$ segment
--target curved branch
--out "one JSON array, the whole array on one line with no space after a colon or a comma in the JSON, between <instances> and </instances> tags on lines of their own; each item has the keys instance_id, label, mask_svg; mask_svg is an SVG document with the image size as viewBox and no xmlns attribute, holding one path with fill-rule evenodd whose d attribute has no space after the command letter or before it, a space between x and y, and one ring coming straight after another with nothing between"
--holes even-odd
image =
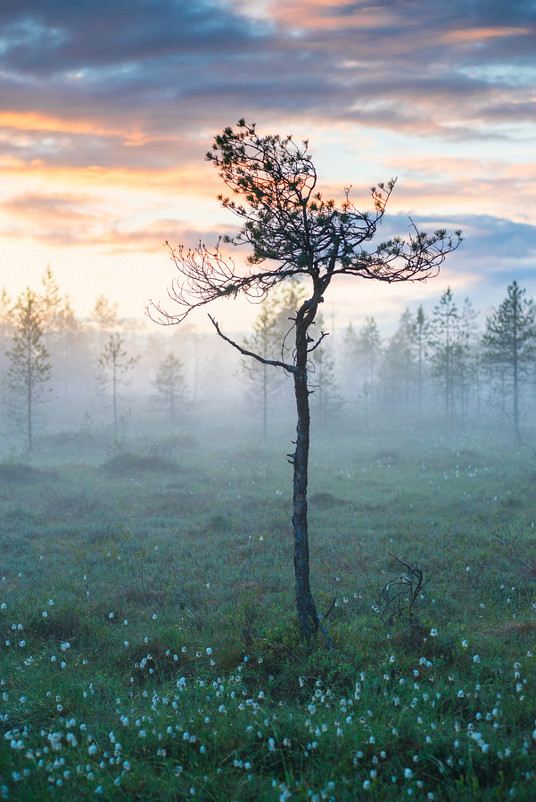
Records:
<instances>
[{"instance_id":1,"label":"curved branch","mask_svg":"<svg viewBox=\"0 0 536 802\"><path fill-rule=\"evenodd\" d=\"M173 315L166 311L162 303L151 301L146 308L146 313L153 321L163 325L172 325L182 322L190 312L215 300L226 297L236 298L237 294L243 294L251 301L259 303L263 301L270 289L289 276L295 274L293 270L279 268L253 272L250 270L241 275L232 259L224 257L218 245L212 251L200 242L196 249L185 249L182 245L175 249L167 242L165 242L179 275L172 282L168 290L168 298L182 310Z\"/></svg>"},{"instance_id":2,"label":"curved branch","mask_svg":"<svg viewBox=\"0 0 536 802\"><path fill-rule=\"evenodd\" d=\"M448 254L456 250L463 240L459 230L450 235L444 230L439 230L430 235L419 231L410 217L410 234L408 238L396 237L377 246L374 252L363 251L355 255L355 262L350 258L343 261L340 267L334 270L332 275L342 274L359 276L363 278L385 281L389 283L400 281L423 281L438 274L441 266Z\"/></svg>"},{"instance_id":3,"label":"curved branch","mask_svg":"<svg viewBox=\"0 0 536 802\"><path fill-rule=\"evenodd\" d=\"M329 332L327 332L321 331L319 338L314 344L314 345L309 348L307 352L311 353L318 348L325 337L329 335Z\"/></svg>"},{"instance_id":4,"label":"curved branch","mask_svg":"<svg viewBox=\"0 0 536 802\"><path fill-rule=\"evenodd\" d=\"M282 368L291 373L296 373L297 367L279 360L270 360L262 357L254 352L247 349L225 335L222 332L217 321L209 314L208 316L215 328L219 336L239 351L242 355L251 357L263 364Z\"/></svg>"}]
</instances>

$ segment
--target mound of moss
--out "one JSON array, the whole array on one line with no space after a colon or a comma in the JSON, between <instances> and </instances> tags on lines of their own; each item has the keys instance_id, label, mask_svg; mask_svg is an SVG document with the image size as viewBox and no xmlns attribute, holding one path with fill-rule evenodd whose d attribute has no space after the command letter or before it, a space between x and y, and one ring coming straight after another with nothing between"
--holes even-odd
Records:
<instances>
[{"instance_id":1,"label":"mound of moss","mask_svg":"<svg viewBox=\"0 0 536 802\"><path fill-rule=\"evenodd\" d=\"M134 473L159 473L174 474L181 471L181 468L177 462L155 455L140 455L127 452L113 456L100 466L100 470L109 475L119 477L130 476Z\"/></svg>"},{"instance_id":2,"label":"mound of moss","mask_svg":"<svg viewBox=\"0 0 536 802\"><path fill-rule=\"evenodd\" d=\"M0 463L0 481L16 484L23 484L34 483L38 481L46 481L55 478L57 474L53 471L37 469L27 464L15 462Z\"/></svg>"}]
</instances>

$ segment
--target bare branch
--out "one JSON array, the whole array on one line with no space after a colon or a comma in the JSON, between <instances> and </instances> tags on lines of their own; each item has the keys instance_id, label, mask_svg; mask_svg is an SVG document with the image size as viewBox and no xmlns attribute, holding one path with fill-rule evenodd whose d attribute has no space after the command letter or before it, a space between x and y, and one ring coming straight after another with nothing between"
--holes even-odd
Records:
<instances>
[{"instance_id":1,"label":"bare branch","mask_svg":"<svg viewBox=\"0 0 536 802\"><path fill-rule=\"evenodd\" d=\"M163 325L171 325L180 323L194 310L218 299L228 297L235 298L239 294L245 295L250 301L258 303L262 302L271 288L292 274L282 268L252 272L249 268L241 274L232 259L224 257L218 245L213 251L200 242L196 249L187 249L181 245L175 248L166 242L170 257L179 274L172 282L168 290L168 298L181 309L177 314L170 314L161 302L151 301L146 310L147 315L156 322Z\"/></svg>"},{"instance_id":2,"label":"bare branch","mask_svg":"<svg viewBox=\"0 0 536 802\"><path fill-rule=\"evenodd\" d=\"M332 603L326 614L322 617L321 616L321 620L326 620L336 606L336 598L334 598Z\"/></svg>"},{"instance_id":3,"label":"bare branch","mask_svg":"<svg viewBox=\"0 0 536 802\"><path fill-rule=\"evenodd\" d=\"M251 357L263 364L277 367L281 367L290 373L294 373L296 371L296 367L282 361L266 359L255 353L245 348L222 333L222 332L216 320L209 314L208 316L215 328L219 336L224 340L230 344L242 354L242 355Z\"/></svg>"},{"instance_id":4,"label":"bare branch","mask_svg":"<svg viewBox=\"0 0 536 802\"><path fill-rule=\"evenodd\" d=\"M388 623L392 622L396 616L403 616L406 612L411 620L413 613L413 608L419 597L428 595L424 588L425 584L422 570L415 564L414 568L398 557L391 555L395 561L404 568L405 572L389 581L381 590L379 600L379 606L384 608L382 614L386 619Z\"/></svg>"},{"instance_id":5,"label":"bare branch","mask_svg":"<svg viewBox=\"0 0 536 802\"><path fill-rule=\"evenodd\" d=\"M314 345L309 348L308 349L308 353L311 353L318 348L325 337L329 335L329 332L325 332L321 331L319 339L314 343Z\"/></svg>"}]
</instances>

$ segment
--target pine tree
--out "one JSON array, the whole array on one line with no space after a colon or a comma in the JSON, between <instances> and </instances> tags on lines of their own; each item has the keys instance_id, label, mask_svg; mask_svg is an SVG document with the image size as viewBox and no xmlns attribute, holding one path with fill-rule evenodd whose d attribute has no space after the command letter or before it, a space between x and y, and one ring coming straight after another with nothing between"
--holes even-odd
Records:
<instances>
[{"instance_id":1,"label":"pine tree","mask_svg":"<svg viewBox=\"0 0 536 802\"><path fill-rule=\"evenodd\" d=\"M346 358L346 372L351 390L352 396L356 396L359 388L365 403L365 414L368 415L369 400L372 394L376 377L376 372L382 350L381 338L376 321L373 317L367 317L364 325L357 332L351 324L347 328L344 339L344 346Z\"/></svg>"},{"instance_id":2,"label":"pine tree","mask_svg":"<svg viewBox=\"0 0 536 802\"><path fill-rule=\"evenodd\" d=\"M534 361L536 341L536 307L533 300L526 298L526 290L519 287L516 280L507 289L507 296L497 309L487 318L486 330L483 336L484 358L494 377L499 379L505 393L511 395L511 416L516 435L519 439L520 433L519 425L521 414L521 382L530 364Z\"/></svg>"},{"instance_id":3,"label":"pine tree","mask_svg":"<svg viewBox=\"0 0 536 802\"><path fill-rule=\"evenodd\" d=\"M43 290L36 297L37 302L42 322L42 326L45 333L52 335L52 338L60 336L66 328L72 328L75 323L75 316L69 296L62 296L57 282L49 265L48 265L42 278L41 282Z\"/></svg>"},{"instance_id":4,"label":"pine tree","mask_svg":"<svg viewBox=\"0 0 536 802\"><path fill-rule=\"evenodd\" d=\"M186 398L182 361L172 353L168 353L161 362L158 368L153 384L156 390L156 401L166 406L170 421L175 420L177 406L179 402Z\"/></svg>"},{"instance_id":5,"label":"pine tree","mask_svg":"<svg viewBox=\"0 0 536 802\"><path fill-rule=\"evenodd\" d=\"M285 376L265 361L287 358L291 351L288 335L292 329L296 310L303 300L304 294L302 288L297 284L290 284L272 292L265 302L254 324L252 334L244 338L243 344L246 349L260 355L265 362L250 359L241 359L241 366L250 385L250 396L256 406L259 399L262 418L263 437L267 436L269 399L285 387Z\"/></svg>"},{"instance_id":6,"label":"pine tree","mask_svg":"<svg viewBox=\"0 0 536 802\"><path fill-rule=\"evenodd\" d=\"M14 330L14 306L12 301L7 292L5 286L0 293L0 370L3 370L8 365L4 361L7 347L13 336Z\"/></svg>"},{"instance_id":7,"label":"pine tree","mask_svg":"<svg viewBox=\"0 0 536 802\"><path fill-rule=\"evenodd\" d=\"M264 360L275 358L278 348L281 349L283 341L280 332L277 303L272 299L265 302L260 313L254 322L252 334L243 338L244 348L254 351L262 356ZM281 374L265 362L248 359L242 359L240 364L250 386L250 396L255 407L260 403L263 438L267 437L268 408L269 398L281 384Z\"/></svg>"},{"instance_id":8,"label":"pine tree","mask_svg":"<svg viewBox=\"0 0 536 802\"><path fill-rule=\"evenodd\" d=\"M100 295L96 300L90 318L90 320L94 327L97 335L96 340L98 350L101 351L111 334L117 331L120 327L121 322L118 317L118 303L111 303L104 295Z\"/></svg>"},{"instance_id":9,"label":"pine tree","mask_svg":"<svg viewBox=\"0 0 536 802\"><path fill-rule=\"evenodd\" d=\"M412 388L417 374L416 353L417 344L414 319L408 308L401 315L398 327L395 333L390 339L383 353L382 361L380 365L380 372L384 389L390 395L390 404L394 410L402 404L406 412L410 409Z\"/></svg>"},{"instance_id":10,"label":"pine tree","mask_svg":"<svg viewBox=\"0 0 536 802\"><path fill-rule=\"evenodd\" d=\"M309 333L333 278L342 275L392 282L424 279L437 271L448 254L461 243L461 233L439 230L430 235L411 226L408 238L397 237L371 245L395 184L394 180L372 189L373 212L361 213L349 198L349 189L345 190L343 204L324 198L317 188L318 175L308 150L308 142L296 143L291 136L270 135L259 136L254 125L240 119L236 130L228 126L216 137L207 157L218 170L230 193L229 197L220 196L221 203L241 220L242 227L234 237L224 237L223 242L251 245L245 273L224 257L219 247L212 251L201 242L197 249L171 248L171 255L179 274L169 294L180 310L173 316L160 306L151 305L152 314L163 322L180 323L194 310L219 299L245 294L248 298L264 300L271 290L296 278L307 282L307 296L295 311L292 328L293 346L289 359L267 360L271 366L280 368L292 376L297 415L295 450L288 456L293 466L293 522L296 604L301 634L309 641L322 628L310 584L310 570L307 497L310 441L310 416L308 374L311 354L325 335L315 342ZM212 321L219 336L242 354L262 362L263 358L225 335L213 316Z\"/></svg>"},{"instance_id":11,"label":"pine tree","mask_svg":"<svg viewBox=\"0 0 536 802\"><path fill-rule=\"evenodd\" d=\"M0 293L0 337L4 340L11 337L13 333L13 314L14 308L13 303L7 292L5 286Z\"/></svg>"},{"instance_id":12,"label":"pine tree","mask_svg":"<svg viewBox=\"0 0 536 802\"><path fill-rule=\"evenodd\" d=\"M104 295L100 295L96 300L92 314L92 319L95 323L98 329L102 331L106 331L117 326L118 320L117 312L118 308L118 303L111 303Z\"/></svg>"},{"instance_id":13,"label":"pine tree","mask_svg":"<svg viewBox=\"0 0 536 802\"><path fill-rule=\"evenodd\" d=\"M127 376L138 361L139 357L129 357L124 347L124 339L117 333L112 333L107 340L99 357L98 363L101 369L97 376L97 387L100 393L110 394L113 414L113 429L115 438L117 439L119 423L118 413L119 387L128 383Z\"/></svg>"},{"instance_id":14,"label":"pine tree","mask_svg":"<svg viewBox=\"0 0 536 802\"><path fill-rule=\"evenodd\" d=\"M454 372L458 346L457 333L459 318L458 309L454 301L450 285L441 296L438 304L434 307L431 325L432 330L430 343L431 351L432 373L442 388L444 394L445 412L448 421L452 420L454 413Z\"/></svg>"},{"instance_id":15,"label":"pine tree","mask_svg":"<svg viewBox=\"0 0 536 802\"><path fill-rule=\"evenodd\" d=\"M68 395L69 385L75 383L79 364L77 357L82 338L82 330L73 310L69 297L61 295L59 287L50 267L48 265L41 281L42 289L36 297L42 324L45 344L54 361L55 369L55 377L60 380L64 388L64 396Z\"/></svg>"},{"instance_id":16,"label":"pine tree","mask_svg":"<svg viewBox=\"0 0 536 802\"><path fill-rule=\"evenodd\" d=\"M58 285L51 270L50 265L48 265L42 278L42 292L36 296L42 323L44 331L54 331L56 328L56 322L60 316L64 303L60 293Z\"/></svg>"},{"instance_id":17,"label":"pine tree","mask_svg":"<svg viewBox=\"0 0 536 802\"><path fill-rule=\"evenodd\" d=\"M343 401L335 370L335 361L330 351L329 338L323 340L311 353L311 387L312 391L311 398L311 408L317 410L321 423L325 425L339 414L342 407ZM324 323L323 316L319 314L315 323L321 331Z\"/></svg>"},{"instance_id":18,"label":"pine tree","mask_svg":"<svg viewBox=\"0 0 536 802\"><path fill-rule=\"evenodd\" d=\"M447 421L452 422L456 412L463 420L467 414L470 393L477 372L476 335L476 319L478 314L473 308L471 301L467 297L460 313L449 286L434 308L430 329L429 347L432 373L443 391Z\"/></svg>"},{"instance_id":19,"label":"pine tree","mask_svg":"<svg viewBox=\"0 0 536 802\"><path fill-rule=\"evenodd\" d=\"M37 404L45 400L47 393L47 387L52 375L52 368L48 352L43 341L43 330L36 295L28 288L20 297L15 308L16 322L11 348L6 352L9 361L9 365L6 376L8 389L19 402L13 409L14 418L20 422L26 431L28 450L32 452L33 444L34 418Z\"/></svg>"},{"instance_id":20,"label":"pine tree","mask_svg":"<svg viewBox=\"0 0 536 802\"><path fill-rule=\"evenodd\" d=\"M428 341L430 334L430 321L424 310L422 305L419 305L416 314L414 324L414 329L417 357L417 383L418 411L421 415L422 409L424 388L425 368L425 362L428 351Z\"/></svg>"},{"instance_id":21,"label":"pine tree","mask_svg":"<svg viewBox=\"0 0 536 802\"><path fill-rule=\"evenodd\" d=\"M365 324L359 332L357 343L357 354L360 359L365 371L365 381L369 386L373 384L376 376L376 369L381 352L381 338L376 320L372 317L367 317Z\"/></svg>"},{"instance_id":22,"label":"pine tree","mask_svg":"<svg viewBox=\"0 0 536 802\"><path fill-rule=\"evenodd\" d=\"M476 321L479 313L475 311L469 298L466 298L459 317L458 334L458 357L456 367L456 374L460 397L460 408L463 420L468 416L471 392L473 389L478 395L478 375L479 365L477 327Z\"/></svg>"}]
</instances>

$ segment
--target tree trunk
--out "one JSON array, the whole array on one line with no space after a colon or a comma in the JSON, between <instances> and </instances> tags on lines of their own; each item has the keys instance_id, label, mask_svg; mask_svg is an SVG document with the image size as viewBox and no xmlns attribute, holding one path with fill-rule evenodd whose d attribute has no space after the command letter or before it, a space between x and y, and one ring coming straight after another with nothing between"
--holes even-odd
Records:
<instances>
[{"instance_id":1,"label":"tree trunk","mask_svg":"<svg viewBox=\"0 0 536 802\"><path fill-rule=\"evenodd\" d=\"M514 426L517 440L520 441L521 439L519 427L519 389L518 366L519 345L518 340L518 303L516 298L513 305L513 328L512 347L513 383L513 406Z\"/></svg>"},{"instance_id":2,"label":"tree trunk","mask_svg":"<svg viewBox=\"0 0 536 802\"><path fill-rule=\"evenodd\" d=\"M307 332L308 324L303 320L303 306L297 316L296 325L296 370L294 374L294 384L297 413L297 430L296 449L293 456L294 475L293 480L293 514L292 518L294 534L294 558L297 612L300 630L305 639L309 640L317 634L319 621L315 603L310 588L310 570L307 513L307 494L310 427L309 392L307 381Z\"/></svg>"},{"instance_id":3,"label":"tree trunk","mask_svg":"<svg viewBox=\"0 0 536 802\"><path fill-rule=\"evenodd\" d=\"M27 421L28 443L28 449L31 453L33 449L33 433L32 418L33 414L32 403L32 395L33 389L31 383L31 377L28 382L27 391Z\"/></svg>"},{"instance_id":4,"label":"tree trunk","mask_svg":"<svg viewBox=\"0 0 536 802\"><path fill-rule=\"evenodd\" d=\"M118 427L117 416L117 386L116 363L116 359L114 356L114 360L112 368L112 395L113 417L114 437L117 442Z\"/></svg>"},{"instance_id":5,"label":"tree trunk","mask_svg":"<svg viewBox=\"0 0 536 802\"><path fill-rule=\"evenodd\" d=\"M26 387L27 397L27 421L28 449L31 454L33 447L33 433L32 422L33 411L32 407L33 395L33 380L34 382L32 361L33 357L31 346L27 347L27 377L26 381L27 383Z\"/></svg>"},{"instance_id":6,"label":"tree trunk","mask_svg":"<svg viewBox=\"0 0 536 802\"><path fill-rule=\"evenodd\" d=\"M268 367L265 363L262 367L263 369L262 399L263 432L263 439L266 440L267 434L267 418L268 396ZM267 352L265 358L268 356Z\"/></svg>"}]
</instances>

